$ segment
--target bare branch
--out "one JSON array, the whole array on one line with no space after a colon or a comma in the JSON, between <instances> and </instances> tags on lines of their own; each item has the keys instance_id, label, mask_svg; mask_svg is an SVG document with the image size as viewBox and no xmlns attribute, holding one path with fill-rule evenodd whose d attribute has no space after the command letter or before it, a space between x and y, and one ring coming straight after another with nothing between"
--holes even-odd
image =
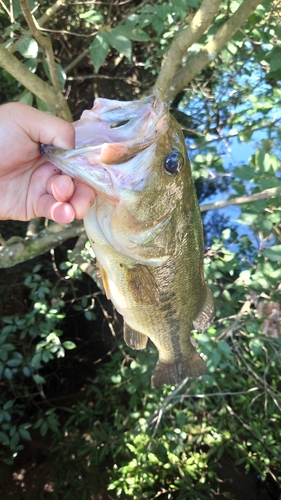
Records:
<instances>
[{"instance_id":1,"label":"bare branch","mask_svg":"<svg viewBox=\"0 0 281 500\"><path fill-rule=\"evenodd\" d=\"M38 25L39 25L41 29L47 21L57 12L59 8L60 8L71 1L69 0L57 0L51 7L47 9L45 13L38 19ZM21 38L17 39L14 43L7 48L7 50L13 54L14 53L18 50L20 44L22 39L22 36ZM31 36L29 35L31 34L25 33L25 37Z\"/></svg>"},{"instance_id":2,"label":"bare branch","mask_svg":"<svg viewBox=\"0 0 281 500\"><path fill-rule=\"evenodd\" d=\"M262 1L260 0L244 0L243 2L237 10L232 16L217 32L214 36L196 56L188 60L187 64L180 69L172 80L169 87L166 92L166 97L168 101L173 99L186 85L200 73L202 69L208 65L211 61L215 60L216 56L248 18Z\"/></svg>"},{"instance_id":3,"label":"bare branch","mask_svg":"<svg viewBox=\"0 0 281 500\"><path fill-rule=\"evenodd\" d=\"M50 38L46 35L41 33L35 23L34 18L30 11L29 5L27 0L20 0L21 8L24 15L27 23L32 34L40 46L44 48L49 69L51 81L55 91L58 104L59 112L59 116L70 122L72 121L72 116L68 104L61 91L61 88L58 76L57 68L55 62L52 45Z\"/></svg>"},{"instance_id":4,"label":"bare branch","mask_svg":"<svg viewBox=\"0 0 281 500\"><path fill-rule=\"evenodd\" d=\"M261 193L256 193L251 195L233 198L227 200L219 201L213 203L201 205L200 208L200 212L222 208L227 206L238 205L264 199L267 199L271 197L281 195L281 187L276 187L274 188L270 188L260 192Z\"/></svg>"},{"instance_id":5,"label":"bare branch","mask_svg":"<svg viewBox=\"0 0 281 500\"><path fill-rule=\"evenodd\" d=\"M221 1L219 0L203 0L202 4L187 27L179 32L174 39L166 56L160 72L154 87L161 89L164 96L164 98L170 85L171 80L182 66L182 62L183 58L186 54L188 49L191 45L199 40L211 23L219 8Z\"/></svg>"},{"instance_id":6,"label":"bare branch","mask_svg":"<svg viewBox=\"0 0 281 500\"><path fill-rule=\"evenodd\" d=\"M11 17L9 9L8 9L3 1L4 0L0 0L0 3L3 9L5 10L9 17Z\"/></svg>"},{"instance_id":7,"label":"bare branch","mask_svg":"<svg viewBox=\"0 0 281 500\"><path fill-rule=\"evenodd\" d=\"M38 23L40 27L41 27L48 22L51 17L62 7L66 5L68 2L69 4L71 0L57 0L52 6L48 8L42 16L38 19Z\"/></svg>"},{"instance_id":8,"label":"bare branch","mask_svg":"<svg viewBox=\"0 0 281 500\"><path fill-rule=\"evenodd\" d=\"M53 88L48 84L42 80L36 75L30 72L19 60L0 44L0 66L13 76L17 80L25 87L51 107L59 116L63 117L63 109L60 108L61 104L62 103L58 102L57 94Z\"/></svg>"},{"instance_id":9,"label":"bare branch","mask_svg":"<svg viewBox=\"0 0 281 500\"><path fill-rule=\"evenodd\" d=\"M5 246L0 246L0 268L7 268L12 267L20 263L34 258L45 253L51 249L62 244L65 240L79 236L84 230L82 223L77 224L77 222L70 225L51 224L45 229L41 231L36 235L23 239L19 238L8 240L5 244Z\"/></svg>"}]
</instances>

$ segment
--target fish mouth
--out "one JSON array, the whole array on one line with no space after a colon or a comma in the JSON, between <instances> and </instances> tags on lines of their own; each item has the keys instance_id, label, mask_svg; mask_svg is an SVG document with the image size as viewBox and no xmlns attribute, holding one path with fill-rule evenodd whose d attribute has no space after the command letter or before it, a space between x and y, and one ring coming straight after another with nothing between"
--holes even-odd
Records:
<instances>
[{"instance_id":1,"label":"fish mouth","mask_svg":"<svg viewBox=\"0 0 281 500\"><path fill-rule=\"evenodd\" d=\"M84 112L79 120L73 124L76 134L75 149L66 150L47 145L41 145L40 151L48 160L62 170L66 174L93 187L97 192L112 198L116 198L119 187L130 189L133 180L133 190L143 189L145 173L143 170L141 176L139 171L144 163L143 155L147 166L149 158L149 152L152 156L159 138L168 128L169 124L168 106L161 99L158 90L150 96L140 101L114 101L100 98L96 100L93 108ZM143 180L138 183L138 178Z\"/></svg>"}]
</instances>

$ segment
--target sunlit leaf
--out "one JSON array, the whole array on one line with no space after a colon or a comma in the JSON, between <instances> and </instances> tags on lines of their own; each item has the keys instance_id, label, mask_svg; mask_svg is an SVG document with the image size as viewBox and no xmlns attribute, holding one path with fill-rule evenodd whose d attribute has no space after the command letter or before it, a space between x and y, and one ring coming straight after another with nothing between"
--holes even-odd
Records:
<instances>
[{"instance_id":1,"label":"sunlit leaf","mask_svg":"<svg viewBox=\"0 0 281 500\"><path fill-rule=\"evenodd\" d=\"M281 261L281 245L274 245L269 248L267 248L263 250L262 251L263 256L268 258L269 260L277 262Z\"/></svg>"},{"instance_id":2,"label":"sunlit leaf","mask_svg":"<svg viewBox=\"0 0 281 500\"><path fill-rule=\"evenodd\" d=\"M110 46L117 50L117 52L126 56L129 61L131 60L132 50L132 44L128 37L124 36L121 30L120 32L118 28L114 28L114 29L110 31L107 33Z\"/></svg>"},{"instance_id":3,"label":"sunlit leaf","mask_svg":"<svg viewBox=\"0 0 281 500\"><path fill-rule=\"evenodd\" d=\"M32 38L30 38L26 37L21 40L19 44L19 51L23 57L30 58L36 58L38 54L38 45L36 41Z\"/></svg>"},{"instance_id":4,"label":"sunlit leaf","mask_svg":"<svg viewBox=\"0 0 281 500\"><path fill-rule=\"evenodd\" d=\"M104 19L104 18L103 14L95 10L91 9L83 13L79 14L80 19L84 19L88 22L92 23L99 24L103 23Z\"/></svg>"},{"instance_id":5,"label":"sunlit leaf","mask_svg":"<svg viewBox=\"0 0 281 500\"><path fill-rule=\"evenodd\" d=\"M106 58L109 50L108 34L104 32L99 32L94 38L92 43L90 47L90 55L96 72L98 73L99 70Z\"/></svg>"}]
</instances>

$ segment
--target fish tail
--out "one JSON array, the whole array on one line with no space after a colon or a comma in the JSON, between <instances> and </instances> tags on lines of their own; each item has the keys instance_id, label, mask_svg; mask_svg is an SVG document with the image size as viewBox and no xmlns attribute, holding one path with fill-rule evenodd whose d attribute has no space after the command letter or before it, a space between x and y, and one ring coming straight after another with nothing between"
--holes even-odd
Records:
<instances>
[{"instance_id":1,"label":"fish tail","mask_svg":"<svg viewBox=\"0 0 281 500\"><path fill-rule=\"evenodd\" d=\"M188 357L176 360L172 363L166 363L159 360L156 365L155 370L152 376L151 382L154 387L158 387L164 385L173 385L178 383L184 379L188 377L198 377L204 374L206 370L206 366L205 363L198 353L197 353L194 348Z\"/></svg>"}]
</instances>

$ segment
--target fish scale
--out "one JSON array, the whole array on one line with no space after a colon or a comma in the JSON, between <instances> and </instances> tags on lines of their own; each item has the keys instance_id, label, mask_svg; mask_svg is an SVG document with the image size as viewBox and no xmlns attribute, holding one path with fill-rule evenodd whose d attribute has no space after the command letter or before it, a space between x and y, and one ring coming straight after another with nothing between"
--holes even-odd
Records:
<instances>
[{"instance_id":1,"label":"fish scale","mask_svg":"<svg viewBox=\"0 0 281 500\"><path fill-rule=\"evenodd\" d=\"M86 111L74 125L76 132L76 148L70 152L44 145L42 150L46 157L65 173L92 186L96 192L96 199L84 220L85 228L94 250L101 273L106 293L124 319L124 340L133 349L145 349L148 338L157 346L159 357L152 378L152 385L176 384L186 377L202 375L205 371L205 363L191 343L191 330L194 325L198 331L204 331L212 322L215 311L213 296L205 282L203 271L203 233L200 213L183 136L179 125L169 114L167 106L158 93L139 101L122 102L98 99L92 110Z\"/></svg>"}]
</instances>

